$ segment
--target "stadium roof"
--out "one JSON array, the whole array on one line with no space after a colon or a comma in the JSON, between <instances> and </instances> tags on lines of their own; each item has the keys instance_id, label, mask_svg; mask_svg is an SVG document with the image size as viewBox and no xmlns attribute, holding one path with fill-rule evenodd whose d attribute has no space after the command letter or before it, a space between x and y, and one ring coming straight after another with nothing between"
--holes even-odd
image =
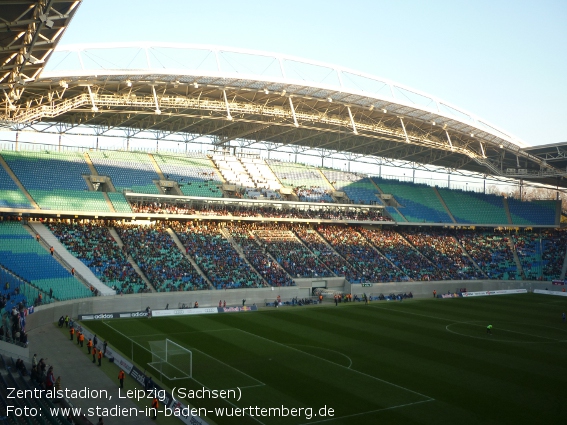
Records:
<instances>
[{"instance_id":1,"label":"stadium roof","mask_svg":"<svg viewBox=\"0 0 567 425\"><path fill-rule=\"evenodd\" d=\"M550 144L525 148L525 151L537 156L541 158L551 165L559 169L567 170L567 142L560 143Z\"/></svg>"},{"instance_id":2,"label":"stadium roof","mask_svg":"<svg viewBox=\"0 0 567 425\"><path fill-rule=\"evenodd\" d=\"M78 6L82 0L2 0L0 10L0 88L2 92L2 106L11 109L15 109L18 102L22 96L27 84L34 82L43 69Z\"/></svg>"},{"instance_id":3,"label":"stadium roof","mask_svg":"<svg viewBox=\"0 0 567 425\"><path fill-rule=\"evenodd\" d=\"M71 46L57 50L39 78L26 84L26 91L10 106L0 111L0 122L16 130L31 129L44 132L93 134L102 136L120 130L123 137L133 139L143 133L152 132L157 141L175 135L188 144L203 136L210 136L219 147L225 147L235 140L241 148L257 146L272 150L293 147L296 153L317 151L322 157L341 151L348 160L360 160L380 164L393 160L424 164L567 187L567 169L542 158L523 141L476 116L433 96L385 79L323 63L278 54L204 45L150 43L124 43Z\"/></svg>"}]
</instances>

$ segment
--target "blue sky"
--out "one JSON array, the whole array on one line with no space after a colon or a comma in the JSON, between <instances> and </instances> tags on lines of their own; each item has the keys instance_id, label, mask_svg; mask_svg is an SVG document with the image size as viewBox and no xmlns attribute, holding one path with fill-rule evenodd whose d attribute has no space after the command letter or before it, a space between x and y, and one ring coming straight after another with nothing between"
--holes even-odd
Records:
<instances>
[{"instance_id":1,"label":"blue sky","mask_svg":"<svg viewBox=\"0 0 567 425\"><path fill-rule=\"evenodd\" d=\"M284 2L251 0L241 1L215 0L198 1L188 0L84 0L59 45L119 41L153 41L210 44L282 53L330 63L386 78L434 95L483 118L533 145L567 141L567 0L514 1L502 0L422 0L383 1L379 0L288 0Z\"/></svg>"}]
</instances>

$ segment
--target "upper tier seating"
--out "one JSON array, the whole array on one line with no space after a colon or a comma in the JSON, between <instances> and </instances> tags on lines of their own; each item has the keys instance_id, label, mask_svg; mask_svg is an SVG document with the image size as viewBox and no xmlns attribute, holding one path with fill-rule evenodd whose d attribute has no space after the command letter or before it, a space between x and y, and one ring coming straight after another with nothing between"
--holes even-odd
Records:
<instances>
[{"instance_id":1,"label":"upper tier seating","mask_svg":"<svg viewBox=\"0 0 567 425\"><path fill-rule=\"evenodd\" d=\"M284 186L293 187L300 201L311 202L334 202L330 194L333 190L332 186L324 179L317 168L298 164L291 164L268 160L267 162L276 176Z\"/></svg>"},{"instance_id":2,"label":"upper tier seating","mask_svg":"<svg viewBox=\"0 0 567 425\"><path fill-rule=\"evenodd\" d=\"M115 188L119 193L125 190L139 193L160 194L158 187L152 181L160 179L156 172L148 154L144 153L136 152L106 151L90 151L88 154L93 164L99 175L110 177Z\"/></svg>"},{"instance_id":3,"label":"upper tier seating","mask_svg":"<svg viewBox=\"0 0 567 425\"><path fill-rule=\"evenodd\" d=\"M502 197L494 195L488 195L458 190L454 190L439 188L438 190L440 194L457 223L473 224L508 224L508 219L505 211Z\"/></svg>"},{"instance_id":4,"label":"upper tier seating","mask_svg":"<svg viewBox=\"0 0 567 425\"><path fill-rule=\"evenodd\" d=\"M125 197L122 193L112 192L107 192L108 197L109 197L116 212L120 212L131 213L132 209L130 205Z\"/></svg>"},{"instance_id":5,"label":"upper tier seating","mask_svg":"<svg viewBox=\"0 0 567 425\"><path fill-rule=\"evenodd\" d=\"M337 191L345 191L345 193L351 201L357 204L376 204L381 205L383 204L379 196L379 191L375 184L367 177L358 176L357 174L347 172L323 169L322 172L331 183Z\"/></svg>"},{"instance_id":6,"label":"upper tier seating","mask_svg":"<svg viewBox=\"0 0 567 425\"><path fill-rule=\"evenodd\" d=\"M36 151L2 151L2 155L6 162L19 180L28 191L32 189L48 191L55 189L82 191L89 190L85 180L82 176L91 174L90 170L81 152L74 152Z\"/></svg>"},{"instance_id":7,"label":"upper tier seating","mask_svg":"<svg viewBox=\"0 0 567 425\"><path fill-rule=\"evenodd\" d=\"M398 209L405 217L410 222L450 223L453 222L432 187L426 185L407 183L395 180L390 180L377 178L373 178L384 194L389 194L393 195L396 201L401 205Z\"/></svg>"},{"instance_id":8,"label":"upper tier seating","mask_svg":"<svg viewBox=\"0 0 567 425\"><path fill-rule=\"evenodd\" d=\"M0 208L16 208L29 209L33 208L31 204L2 166L0 168Z\"/></svg>"},{"instance_id":9,"label":"upper tier seating","mask_svg":"<svg viewBox=\"0 0 567 425\"><path fill-rule=\"evenodd\" d=\"M37 202L41 209L52 210L58 210L96 212L110 212L109 206L102 192L96 192L60 189L47 190L33 189L29 189L28 191L34 200Z\"/></svg>"},{"instance_id":10,"label":"upper tier seating","mask_svg":"<svg viewBox=\"0 0 567 425\"><path fill-rule=\"evenodd\" d=\"M539 201L523 202L513 198L508 198L507 201L513 224L538 225L548 225L552 226L555 224L556 208L556 201Z\"/></svg>"},{"instance_id":11,"label":"upper tier seating","mask_svg":"<svg viewBox=\"0 0 567 425\"><path fill-rule=\"evenodd\" d=\"M165 177L178 182L178 184L183 194L187 196L210 197L222 197L222 192L219 188L222 184L222 178L210 160L205 155L193 154L190 156L178 157L160 154L153 154L155 160Z\"/></svg>"},{"instance_id":12,"label":"upper tier seating","mask_svg":"<svg viewBox=\"0 0 567 425\"><path fill-rule=\"evenodd\" d=\"M49 294L51 289L53 290L53 297L59 300L65 300L92 296L91 291L84 286L56 261L23 227L20 222L0 222L0 263L6 268L38 288L45 294ZM48 301L48 296L44 294L44 300Z\"/></svg>"}]
</instances>

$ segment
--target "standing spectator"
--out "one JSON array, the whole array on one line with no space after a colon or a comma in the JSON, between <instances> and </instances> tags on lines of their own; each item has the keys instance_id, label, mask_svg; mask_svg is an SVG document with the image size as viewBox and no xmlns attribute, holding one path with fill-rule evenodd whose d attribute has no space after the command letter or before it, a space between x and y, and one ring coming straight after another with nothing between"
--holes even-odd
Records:
<instances>
[{"instance_id":1,"label":"standing spectator","mask_svg":"<svg viewBox=\"0 0 567 425\"><path fill-rule=\"evenodd\" d=\"M123 388L125 374L126 373L122 370L121 369L118 375L118 379L120 384L119 388Z\"/></svg>"}]
</instances>

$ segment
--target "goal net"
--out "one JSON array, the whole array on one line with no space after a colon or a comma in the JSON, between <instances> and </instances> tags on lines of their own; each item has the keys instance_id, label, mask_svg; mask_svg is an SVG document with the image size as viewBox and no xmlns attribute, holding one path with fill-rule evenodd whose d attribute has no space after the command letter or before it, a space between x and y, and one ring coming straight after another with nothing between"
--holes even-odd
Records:
<instances>
[{"instance_id":1,"label":"goal net","mask_svg":"<svg viewBox=\"0 0 567 425\"><path fill-rule=\"evenodd\" d=\"M168 339L157 341L149 341L152 356L152 360L148 365L157 371L166 378L170 380L175 380L192 378L192 353L193 352Z\"/></svg>"}]
</instances>

